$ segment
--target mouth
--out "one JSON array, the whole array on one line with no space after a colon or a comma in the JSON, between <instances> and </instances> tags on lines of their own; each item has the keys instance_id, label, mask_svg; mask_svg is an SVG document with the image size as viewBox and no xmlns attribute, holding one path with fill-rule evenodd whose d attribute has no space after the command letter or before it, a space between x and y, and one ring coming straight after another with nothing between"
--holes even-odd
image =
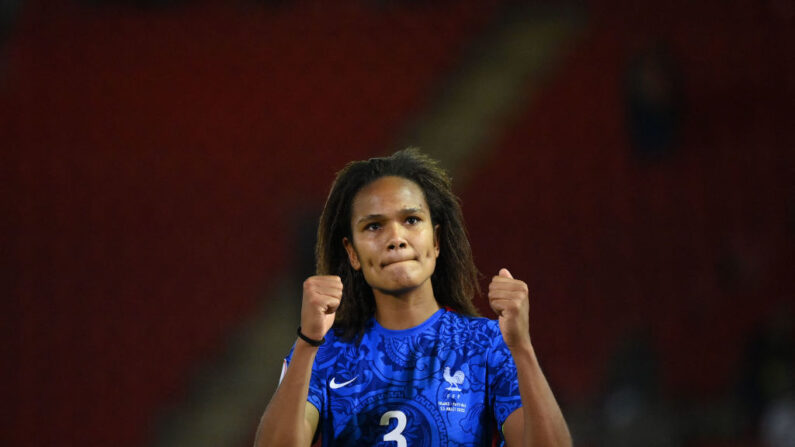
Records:
<instances>
[{"instance_id":1,"label":"mouth","mask_svg":"<svg viewBox=\"0 0 795 447\"><path fill-rule=\"evenodd\" d=\"M384 268L407 262L414 261L417 259L413 258L408 258L406 259L402 259L392 260L385 262L381 264L381 268Z\"/></svg>"}]
</instances>

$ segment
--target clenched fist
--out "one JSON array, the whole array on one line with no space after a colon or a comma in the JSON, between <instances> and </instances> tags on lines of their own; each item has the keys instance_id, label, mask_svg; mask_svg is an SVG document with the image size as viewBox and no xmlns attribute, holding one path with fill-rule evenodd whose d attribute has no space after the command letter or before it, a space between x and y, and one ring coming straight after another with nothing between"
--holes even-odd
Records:
<instances>
[{"instance_id":1,"label":"clenched fist","mask_svg":"<svg viewBox=\"0 0 795 447\"><path fill-rule=\"evenodd\" d=\"M301 331L305 336L317 340L321 340L332 326L342 297L343 285L340 276L310 276L303 284L303 296L301 314Z\"/></svg>"},{"instance_id":2,"label":"clenched fist","mask_svg":"<svg viewBox=\"0 0 795 447\"><path fill-rule=\"evenodd\" d=\"M491 307L498 316L499 325L504 341L509 348L521 347L530 345L529 324L529 297L528 288L525 282L513 278L509 271L504 268L499 271L498 276L494 276L489 286L488 298Z\"/></svg>"}]
</instances>

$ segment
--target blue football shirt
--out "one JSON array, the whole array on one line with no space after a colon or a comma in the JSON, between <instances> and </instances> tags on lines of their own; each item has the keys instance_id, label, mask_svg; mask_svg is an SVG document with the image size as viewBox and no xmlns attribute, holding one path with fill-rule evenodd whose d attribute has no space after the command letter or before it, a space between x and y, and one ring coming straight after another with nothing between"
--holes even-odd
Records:
<instances>
[{"instance_id":1,"label":"blue football shirt","mask_svg":"<svg viewBox=\"0 0 795 447\"><path fill-rule=\"evenodd\" d=\"M326 343L319 348L313 367L307 400L321 413L319 429L324 446L387 446L391 447L490 446L496 429L500 446L505 445L501 430L504 421L521 403L514 361L502 338L497 321L482 318L468 317L441 308L421 325L405 330L387 330L372 318L360 342L340 340L331 330L326 336ZM288 364L292 353L284 360Z\"/></svg>"}]
</instances>

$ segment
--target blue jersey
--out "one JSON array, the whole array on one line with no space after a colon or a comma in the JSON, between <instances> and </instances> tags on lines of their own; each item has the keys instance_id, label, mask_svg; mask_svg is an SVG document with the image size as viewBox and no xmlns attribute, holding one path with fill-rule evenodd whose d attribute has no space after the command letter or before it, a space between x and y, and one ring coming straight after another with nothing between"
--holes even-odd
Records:
<instances>
[{"instance_id":1,"label":"blue jersey","mask_svg":"<svg viewBox=\"0 0 795 447\"><path fill-rule=\"evenodd\" d=\"M319 348L313 367L308 396L308 400L320 413L319 429L324 446L387 446L391 447L490 446L496 429L500 446L504 445L501 428L507 417L521 405L515 365L510 352L503 341L497 321L463 316L455 312L441 309L420 325L406 330L387 330L372 319L359 343L340 340L331 330L326 336L326 343Z\"/></svg>"}]
</instances>

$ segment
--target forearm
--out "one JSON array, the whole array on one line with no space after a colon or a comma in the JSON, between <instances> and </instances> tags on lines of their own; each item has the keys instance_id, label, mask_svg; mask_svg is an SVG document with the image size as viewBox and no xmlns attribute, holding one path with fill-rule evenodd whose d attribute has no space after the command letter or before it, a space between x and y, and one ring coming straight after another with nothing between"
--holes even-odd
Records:
<instances>
[{"instance_id":1,"label":"forearm","mask_svg":"<svg viewBox=\"0 0 795 447\"><path fill-rule=\"evenodd\" d=\"M306 413L307 398L313 362L318 348L310 346L299 339L296 343L290 363L283 378L266 409L260 421L255 441L255 447L286 446L297 446L306 447L310 446L316 425L312 426L307 420Z\"/></svg>"},{"instance_id":2,"label":"forearm","mask_svg":"<svg viewBox=\"0 0 795 447\"><path fill-rule=\"evenodd\" d=\"M531 343L525 347L512 349L512 355L516 365L523 410L524 433L523 437L525 446L572 446L572 441L568 428L559 406L547 381L541 369L534 350Z\"/></svg>"}]
</instances>

